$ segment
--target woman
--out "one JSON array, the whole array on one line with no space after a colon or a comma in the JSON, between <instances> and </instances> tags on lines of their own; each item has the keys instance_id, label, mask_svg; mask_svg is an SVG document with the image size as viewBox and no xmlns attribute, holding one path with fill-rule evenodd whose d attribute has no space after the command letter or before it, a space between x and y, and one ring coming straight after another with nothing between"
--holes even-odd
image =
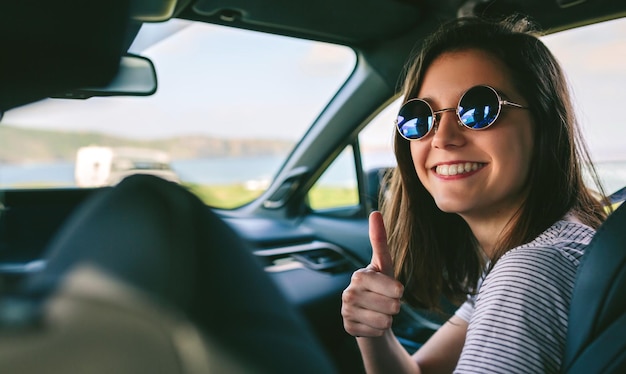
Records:
<instances>
[{"instance_id":1,"label":"woman","mask_svg":"<svg viewBox=\"0 0 626 374\"><path fill-rule=\"evenodd\" d=\"M428 39L407 73L404 88L404 103L398 115L395 150L398 166L392 177L390 198L383 203L384 227L382 214L375 212L370 216L370 236L373 252L371 265L356 272L343 295L342 314L346 331L356 337L368 372L558 372L561 364L567 327L567 315L575 275L583 250L606 215L601 204L583 184L581 166L590 160L578 133L565 79L557 62L541 41L529 33L529 22L520 18L497 23L476 19L461 20L445 25ZM438 309L442 296L456 302L470 295L456 313L413 355L409 356L391 332L392 317L399 312L401 300L422 308Z\"/></svg>"}]
</instances>

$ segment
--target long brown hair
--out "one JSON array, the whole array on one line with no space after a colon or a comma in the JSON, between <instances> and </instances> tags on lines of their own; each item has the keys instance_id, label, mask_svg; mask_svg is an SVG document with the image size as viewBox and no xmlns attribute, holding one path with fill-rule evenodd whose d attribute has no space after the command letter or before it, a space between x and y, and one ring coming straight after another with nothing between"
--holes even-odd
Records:
<instances>
[{"instance_id":1,"label":"long brown hair","mask_svg":"<svg viewBox=\"0 0 626 374\"><path fill-rule=\"evenodd\" d=\"M456 20L444 25L424 42L421 50L407 70L403 91L405 101L417 97L425 71L435 59L443 53L464 50L480 50L495 56L509 68L515 87L527 101L536 129L534 133L534 147L527 185L527 196L521 207L501 234L491 261L491 267L508 250L532 240L569 212L586 225L597 228L606 217L602 204L583 183L582 164L589 165L591 175L603 197L603 192L580 134L571 104L565 77L557 61L544 44L533 34L530 22L520 16L498 22L494 22L473 18ZM408 140L395 133L394 150L398 164L389 181L390 197L384 200L381 208L388 230L389 244L394 260L396 276L405 286L404 299L414 306L437 309L442 296L454 301L460 301L469 293L475 292L478 279L484 271L485 261L471 230L464 220L456 214L441 211L418 178L413 163Z\"/></svg>"}]
</instances>

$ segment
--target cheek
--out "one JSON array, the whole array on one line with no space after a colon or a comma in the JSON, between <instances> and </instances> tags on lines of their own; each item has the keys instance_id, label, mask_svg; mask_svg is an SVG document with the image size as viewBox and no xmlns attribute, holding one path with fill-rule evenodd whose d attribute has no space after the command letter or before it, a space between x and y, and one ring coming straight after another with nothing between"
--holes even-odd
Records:
<instances>
[{"instance_id":1,"label":"cheek","mask_svg":"<svg viewBox=\"0 0 626 374\"><path fill-rule=\"evenodd\" d=\"M413 161L413 165L418 177L423 184L426 180L427 171L425 167L427 157L430 146L423 142L414 141L410 143L410 151Z\"/></svg>"},{"instance_id":2,"label":"cheek","mask_svg":"<svg viewBox=\"0 0 626 374\"><path fill-rule=\"evenodd\" d=\"M530 126L519 126L521 127L518 131L514 131L504 136L499 139L507 139L510 141L504 141L500 143L498 152L501 156L501 161L499 167L502 168L502 173L510 175L510 179L518 181L514 184L519 184L524 185L527 181L534 147L534 143Z\"/></svg>"},{"instance_id":3,"label":"cheek","mask_svg":"<svg viewBox=\"0 0 626 374\"><path fill-rule=\"evenodd\" d=\"M524 175L528 175L535 144L534 143L534 135L533 126L530 121L522 126L518 134L520 140L519 142L521 147L519 156L522 170Z\"/></svg>"}]
</instances>

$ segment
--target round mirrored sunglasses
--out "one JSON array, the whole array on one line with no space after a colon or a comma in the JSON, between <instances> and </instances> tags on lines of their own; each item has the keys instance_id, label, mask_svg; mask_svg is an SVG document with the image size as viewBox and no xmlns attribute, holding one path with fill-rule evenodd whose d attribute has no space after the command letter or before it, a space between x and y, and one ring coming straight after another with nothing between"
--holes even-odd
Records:
<instances>
[{"instance_id":1,"label":"round mirrored sunglasses","mask_svg":"<svg viewBox=\"0 0 626 374\"><path fill-rule=\"evenodd\" d=\"M470 88L463 93L456 108L447 108L434 111L428 102L422 99L412 99L406 102L400 109L396 121L396 128L405 139L412 140L418 140L424 138L436 125L439 114L449 111L455 111L460 125L473 130L483 130L495 123L504 105L522 109L529 109L519 104L502 99L495 89L486 85L479 85Z\"/></svg>"}]
</instances>

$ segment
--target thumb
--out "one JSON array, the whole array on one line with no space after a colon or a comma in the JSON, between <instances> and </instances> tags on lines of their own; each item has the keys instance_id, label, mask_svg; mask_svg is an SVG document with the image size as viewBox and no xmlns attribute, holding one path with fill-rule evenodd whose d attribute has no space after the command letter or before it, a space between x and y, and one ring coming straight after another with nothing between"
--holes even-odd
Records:
<instances>
[{"instance_id":1,"label":"thumb","mask_svg":"<svg viewBox=\"0 0 626 374\"><path fill-rule=\"evenodd\" d=\"M394 273L392 260L387 243L387 237L381 213L376 210L369 215L369 236L372 247L372 257L370 265L376 270L392 278Z\"/></svg>"}]
</instances>

